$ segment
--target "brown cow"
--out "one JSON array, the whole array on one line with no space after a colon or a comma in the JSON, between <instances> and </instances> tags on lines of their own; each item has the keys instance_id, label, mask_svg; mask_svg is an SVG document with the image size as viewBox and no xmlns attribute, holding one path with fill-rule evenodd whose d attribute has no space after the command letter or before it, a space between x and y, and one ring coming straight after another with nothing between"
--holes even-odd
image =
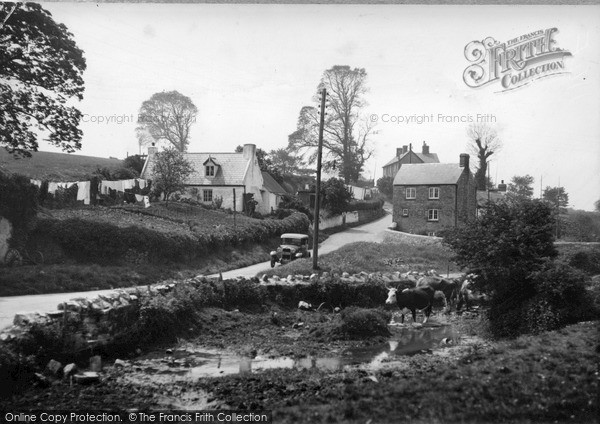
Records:
<instances>
[{"instance_id":1,"label":"brown cow","mask_svg":"<svg viewBox=\"0 0 600 424\"><path fill-rule=\"evenodd\" d=\"M439 291L443 293L444 297L444 302L446 306L453 301L456 297L458 293L459 285L456 280L451 280L447 279L434 275L428 275L430 276L425 276L418 280L416 287L418 288L427 286L431 287L435 292Z\"/></svg>"},{"instance_id":2,"label":"brown cow","mask_svg":"<svg viewBox=\"0 0 600 424\"><path fill-rule=\"evenodd\" d=\"M404 309L410 310L413 318L413 322L416 322L416 310L423 310L425 315L423 323L426 323L431 313L435 293L434 289L428 286L426 286L419 288L413 288L405 289L399 293L397 288L389 288L388 297L386 301L386 305L393 305L395 302L401 310L401 322L404 323Z\"/></svg>"}]
</instances>

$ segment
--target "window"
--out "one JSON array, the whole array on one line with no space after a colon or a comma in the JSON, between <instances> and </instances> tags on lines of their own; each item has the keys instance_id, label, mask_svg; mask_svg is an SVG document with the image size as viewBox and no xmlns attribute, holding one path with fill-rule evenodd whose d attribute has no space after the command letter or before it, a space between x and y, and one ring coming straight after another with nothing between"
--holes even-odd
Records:
<instances>
[{"instance_id":1,"label":"window","mask_svg":"<svg viewBox=\"0 0 600 424\"><path fill-rule=\"evenodd\" d=\"M412 187L408 187L410 188L406 188L406 199L415 199L416 197L416 188Z\"/></svg>"},{"instance_id":2,"label":"window","mask_svg":"<svg viewBox=\"0 0 600 424\"><path fill-rule=\"evenodd\" d=\"M439 188L437 187L430 187L429 190L429 199L439 199Z\"/></svg>"},{"instance_id":3,"label":"window","mask_svg":"<svg viewBox=\"0 0 600 424\"><path fill-rule=\"evenodd\" d=\"M211 189L205 189L207 190L203 190L203 201L206 202L212 202L213 198L213 190Z\"/></svg>"},{"instance_id":4,"label":"window","mask_svg":"<svg viewBox=\"0 0 600 424\"><path fill-rule=\"evenodd\" d=\"M438 221L438 209L429 209L427 212L427 217L428 221Z\"/></svg>"},{"instance_id":5,"label":"window","mask_svg":"<svg viewBox=\"0 0 600 424\"><path fill-rule=\"evenodd\" d=\"M409 216L409 212L408 209L403 209L402 211L402 215L403 217L407 217Z\"/></svg>"},{"instance_id":6,"label":"window","mask_svg":"<svg viewBox=\"0 0 600 424\"><path fill-rule=\"evenodd\" d=\"M215 166L213 165L207 165L205 168L205 176L209 176L211 177L215 175Z\"/></svg>"}]
</instances>

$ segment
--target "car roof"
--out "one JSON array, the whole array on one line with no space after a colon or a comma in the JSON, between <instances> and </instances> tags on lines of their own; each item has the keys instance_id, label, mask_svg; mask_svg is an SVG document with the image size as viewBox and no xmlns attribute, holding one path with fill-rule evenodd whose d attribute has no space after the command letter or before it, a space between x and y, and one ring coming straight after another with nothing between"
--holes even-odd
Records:
<instances>
[{"instance_id":1,"label":"car roof","mask_svg":"<svg viewBox=\"0 0 600 424\"><path fill-rule=\"evenodd\" d=\"M298 238L302 239L304 238L308 238L308 235L304 234L296 233L285 233L281 235L281 238L293 238L291 239Z\"/></svg>"}]
</instances>

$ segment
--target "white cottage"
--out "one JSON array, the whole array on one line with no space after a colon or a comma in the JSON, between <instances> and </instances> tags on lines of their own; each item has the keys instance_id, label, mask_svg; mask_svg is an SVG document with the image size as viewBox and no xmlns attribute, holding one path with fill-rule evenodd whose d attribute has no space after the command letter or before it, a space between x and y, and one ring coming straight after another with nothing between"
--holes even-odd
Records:
<instances>
[{"instance_id":1,"label":"white cottage","mask_svg":"<svg viewBox=\"0 0 600 424\"><path fill-rule=\"evenodd\" d=\"M256 155L256 146L252 144L244 144L242 153L184 153L184 157L193 165L195 171L185 182L187 195L192 195L200 201L206 203L214 203L218 198L222 199L222 208L234 209L234 189L235 191L235 209L242 212L253 199L256 203L256 211L264 214L271 212L272 202L261 171L259 167ZM140 177L152 180L152 162L158 149L151 146L148 150L148 156Z\"/></svg>"}]
</instances>

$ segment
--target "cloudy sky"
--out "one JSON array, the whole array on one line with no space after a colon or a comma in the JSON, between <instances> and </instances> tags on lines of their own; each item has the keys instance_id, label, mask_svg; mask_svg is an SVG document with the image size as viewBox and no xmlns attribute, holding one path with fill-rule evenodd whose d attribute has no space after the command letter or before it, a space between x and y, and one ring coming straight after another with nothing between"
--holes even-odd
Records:
<instances>
[{"instance_id":1,"label":"cloudy sky","mask_svg":"<svg viewBox=\"0 0 600 424\"><path fill-rule=\"evenodd\" d=\"M600 196L600 6L575 6L311 5L261 5L48 3L44 6L73 33L87 60L85 99L78 105L84 114L82 155L123 157L139 152L134 124L141 104L155 92L176 90L190 97L200 112L192 130L189 151L233 151L238 144L253 143L266 151L287 146L287 136L294 131L301 106L310 105L323 71L337 64L365 68L368 75L365 113L378 121L377 133L372 140L376 153L365 169L366 176L381 177L381 166L394 157L396 147L411 143L419 150L424 140L443 162L457 162L459 154L467 150L466 120L477 120L478 113L496 125L503 143L502 151L492 157L491 178L498 182L516 175L533 174L537 197L540 185L565 186L573 207L591 210ZM470 64L464 56L466 44L489 37L504 42L546 28L557 28L554 46L570 52L562 74L537 80L519 89L503 91L499 82L475 89L464 84L463 71ZM414 118L427 116L425 123Z\"/></svg>"}]
</instances>

